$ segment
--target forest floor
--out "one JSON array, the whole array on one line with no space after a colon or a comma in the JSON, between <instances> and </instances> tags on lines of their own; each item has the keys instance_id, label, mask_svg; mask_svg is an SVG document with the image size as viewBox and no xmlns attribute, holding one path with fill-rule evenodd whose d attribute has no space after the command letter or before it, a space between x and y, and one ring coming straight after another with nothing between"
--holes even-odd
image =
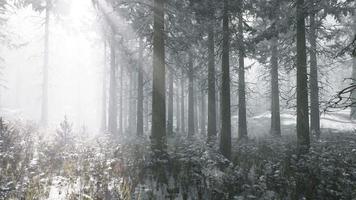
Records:
<instances>
[{"instance_id":1,"label":"forest floor","mask_svg":"<svg viewBox=\"0 0 356 200\"><path fill-rule=\"evenodd\" d=\"M8 164L0 166L0 199L47 199L51 200L72 199L206 199L237 199L241 200L254 199L315 199L332 200L337 199L356 200L356 137L354 126L346 127L337 123L349 122L345 112L323 117L322 122L323 131L320 140L313 140L310 151L303 155L298 154L296 146L296 139L294 131L293 116L282 113L283 123L282 137L278 138L271 137L267 134L256 134L245 141L233 141L233 154L231 162L220 155L217 144L206 144L205 139L199 136L191 140L179 135L169 138L167 152L152 152L149 139L129 137L117 140L104 133L95 137L80 136L72 137L63 145L61 138L48 139L44 136L48 133L39 130L33 125L26 125L19 123L13 123L9 124L12 128L6 131L17 136L7 140L11 151L0 152L1 161ZM253 120L256 120L255 131L264 131L269 124L267 115L261 115L254 118L248 124L254 127Z\"/></svg>"}]
</instances>

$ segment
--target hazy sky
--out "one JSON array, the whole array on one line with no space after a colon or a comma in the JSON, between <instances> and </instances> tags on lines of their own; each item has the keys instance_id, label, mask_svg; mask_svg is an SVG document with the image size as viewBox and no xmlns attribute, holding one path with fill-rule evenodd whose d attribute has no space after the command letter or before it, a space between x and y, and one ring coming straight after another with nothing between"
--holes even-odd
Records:
<instances>
[{"instance_id":1,"label":"hazy sky","mask_svg":"<svg viewBox=\"0 0 356 200\"><path fill-rule=\"evenodd\" d=\"M57 126L58 122L63 119L65 115L78 126L85 125L92 129L97 127L100 122L100 106L102 82L101 81L103 70L103 43L100 35L97 16L91 4L91 1L85 0L75 0L67 7L66 12L61 11L62 16L57 17L59 10L55 15L51 15L50 28L50 50L49 89L49 120L51 126ZM8 29L11 34L12 41L16 44L26 44L19 48L13 49L1 47L2 54L5 60L5 66L3 78L5 81L6 89L1 89L1 103L4 112L13 115L20 116L24 119L38 120L40 115L41 95L41 87L43 60L44 26L42 25L44 17L44 13L39 14L29 8L18 11L10 16Z\"/></svg>"}]
</instances>

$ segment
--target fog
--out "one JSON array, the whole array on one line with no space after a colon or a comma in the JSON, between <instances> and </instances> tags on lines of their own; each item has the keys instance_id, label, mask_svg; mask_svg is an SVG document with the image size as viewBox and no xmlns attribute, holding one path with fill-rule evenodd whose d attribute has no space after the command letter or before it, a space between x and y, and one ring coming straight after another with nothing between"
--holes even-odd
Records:
<instances>
[{"instance_id":1,"label":"fog","mask_svg":"<svg viewBox=\"0 0 356 200\"><path fill-rule=\"evenodd\" d=\"M144 0L0 0L0 200L89 200L93 199L114 200L202 200L265 200L334 199L355 200L356 193L356 2L350 0Z\"/></svg>"},{"instance_id":2,"label":"fog","mask_svg":"<svg viewBox=\"0 0 356 200\"><path fill-rule=\"evenodd\" d=\"M49 57L49 118L50 126L54 127L62 120L65 114L79 128L86 125L91 131L97 131L99 126L100 120L101 81L103 76L103 69L104 57L103 53L104 46L101 41L102 35L96 30L100 28L98 17L89 1L83 0L77 0L70 3L66 16L60 16L57 18L52 18L50 22ZM44 13L40 14L28 7L14 11L9 18L7 29L9 33L11 42L15 43L16 47L3 47L1 51L4 59L3 81L5 87L1 89L1 96L2 108L10 112L14 112L16 117L20 117L26 120L31 120L37 122L40 120L41 106L41 91L42 81L44 30L42 25L43 21Z\"/></svg>"}]
</instances>

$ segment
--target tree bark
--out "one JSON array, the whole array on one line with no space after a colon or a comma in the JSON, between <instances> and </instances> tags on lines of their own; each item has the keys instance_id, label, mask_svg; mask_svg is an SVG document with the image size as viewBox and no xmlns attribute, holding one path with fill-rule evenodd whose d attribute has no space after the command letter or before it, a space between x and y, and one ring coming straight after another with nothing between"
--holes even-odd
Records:
<instances>
[{"instance_id":1,"label":"tree bark","mask_svg":"<svg viewBox=\"0 0 356 200\"><path fill-rule=\"evenodd\" d=\"M47 127L48 123L48 78L49 58L49 29L50 13L51 3L50 5L50 0L46 0L45 17L45 30L44 51L44 60L43 69L42 74L43 72L42 89L42 94L41 115L41 125L45 127Z\"/></svg>"},{"instance_id":2,"label":"tree bark","mask_svg":"<svg viewBox=\"0 0 356 200\"><path fill-rule=\"evenodd\" d=\"M124 126L123 121L123 110L124 112L123 105L123 92L124 88L123 81L124 76L123 78L124 72L123 74L124 68L122 64L120 66L120 97L119 101L120 107L119 125L119 132L122 136L123 134L123 130Z\"/></svg>"},{"instance_id":3,"label":"tree bark","mask_svg":"<svg viewBox=\"0 0 356 200\"><path fill-rule=\"evenodd\" d=\"M166 145L166 113L165 90L165 55L164 32L164 8L165 0L154 0L154 11L153 40L153 78L152 101L152 117L151 140L153 149L158 149L163 150Z\"/></svg>"},{"instance_id":4,"label":"tree bark","mask_svg":"<svg viewBox=\"0 0 356 200\"><path fill-rule=\"evenodd\" d=\"M130 133L130 134L134 132L133 128L135 124L134 121L134 115L136 115L136 113L134 111L134 103L133 105L134 95L133 93L134 89L134 81L135 83L134 76L135 78L134 73L135 72L131 71L129 73L129 90L128 105L129 109L128 118L128 123L129 127L128 130Z\"/></svg>"},{"instance_id":5,"label":"tree bark","mask_svg":"<svg viewBox=\"0 0 356 200\"><path fill-rule=\"evenodd\" d=\"M297 130L298 148L300 153L304 153L308 151L310 145L309 130L309 122L308 101L308 88L307 83L308 79L307 76L306 53L305 25L304 0L297 0Z\"/></svg>"},{"instance_id":6,"label":"tree bark","mask_svg":"<svg viewBox=\"0 0 356 200\"><path fill-rule=\"evenodd\" d=\"M103 65L104 63L103 69L102 84L102 115L101 126L101 130L104 131L107 129L107 91L106 86L107 88L106 80L107 68L106 63L107 65L107 44L105 39L104 44L104 60Z\"/></svg>"},{"instance_id":7,"label":"tree bark","mask_svg":"<svg viewBox=\"0 0 356 200\"><path fill-rule=\"evenodd\" d=\"M185 99L184 90L185 86L184 73L182 69L181 85L181 132L184 133L185 133Z\"/></svg>"},{"instance_id":8,"label":"tree bark","mask_svg":"<svg viewBox=\"0 0 356 200\"><path fill-rule=\"evenodd\" d=\"M245 78L245 74L244 61L245 53L243 37L243 27L242 8L238 14L239 21L238 24L238 33L239 53L239 80L238 84L239 100L238 109L239 107L238 128L238 135L239 139L246 139L247 137L247 130L246 109L246 105Z\"/></svg>"},{"instance_id":9,"label":"tree bark","mask_svg":"<svg viewBox=\"0 0 356 200\"><path fill-rule=\"evenodd\" d=\"M198 133L199 132L200 122L198 113L200 112L199 99L198 101L199 97L198 94L197 90L198 92L198 87L195 85L197 84L193 84L193 89L194 103L194 107L193 105L194 111L194 133ZM193 80L194 82L194 77Z\"/></svg>"},{"instance_id":10,"label":"tree bark","mask_svg":"<svg viewBox=\"0 0 356 200\"><path fill-rule=\"evenodd\" d=\"M352 94L351 99L352 103L350 116L351 119L356 119L356 91L354 90L353 89L351 96ZM352 71L352 84L356 85L356 58L354 55L352 59L353 60ZM353 16L353 27L354 37L356 37L356 11L355 9L355 14Z\"/></svg>"},{"instance_id":11,"label":"tree bark","mask_svg":"<svg viewBox=\"0 0 356 200\"><path fill-rule=\"evenodd\" d=\"M222 68L221 73L222 71L221 94L221 102L220 106L221 110L221 126L220 149L221 152L226 158L231 159L231 110L230 105L230 83L229 60L229 52L230 48L229 39L230 41L229 34L229 26L228 1L224 0L223 21L223 26L222 61Z\"/></svg>"},{"instance_id":12,"label":"tree bark","mask_svg":"<svg viewBox=\"0 0 356 200\"><path fill-rule=\"evenodd\" d=\"M114 135L116 136L117 132L117 99L116 90L117 92L116 85L116 69L115 40L115 36L114 29L112 29L112 33L110 43L110 74L109 103L109 132Z\"/></svg>"},{"instance_id":13,"label":"tree bark","mask_svg":"<svg viewBox=\"0 0 356 200\"><path fill-rule=\"evenodd\" d=\"M143 43L142 39L140 39L139 46L139 55L138 62L139 60L138 67L138 77L137 84L138 82L137 91L137 125L136 129L137 133L137 136L143 136L143 104L144 100L143 91L143 64L141 60L142 60L143 56Z\"/></svg>"},{"instance_id":14,"label":"tree bark","mask_svg":"<svg viewBox=\"0 0 356 200\"><path fill-rule=\"evenodd\" d=\"M208 141L211 141L217 134L216 122L217 118L216 113L216 91L215 86L216 88L215 81L215 49L214 40L215 36L214 29L214 22L209 23L208 42Z\"/></svg>"},{"instance_id":15,"label":"tree bark","mask_svg":"<svg viewBox=\"0 0 356 200\"><path fill-rule=\"evenodd\" d=\"M180 131L180 119L181 121L180 112L180 103L179 105L180 97L179 92L178 79L176 82L176 133L179 133Z\"/></svg>"},{"instance_id":16,"label":"tree bark","mask_svg":"<svg viewBox=\"0 0 356 200\"><path fill-rule=\"evenodd\" d=\"M278 41L277 37L275 37L271 39L271 50L272 54L271 59L271 135L276 136L281 136L280 117L280 113L279 92L279 85L278 64Z\"/></svg>"},{"instance_id":17,"label":"tree bark","mask_svg":"<svg viewBox=\"0 0 356 200\"><path fill-rule=\"evenodd\" d=\"M205 93L203 89L201 89L201 113L200 111L201 115L200 120L201 134L205 136L206 134L206 106Z\"/></svg>"},{"instance_id":18,"label":"tree bark","mask_svg":"<svg viewBox=\"0 0 356 200\"><path fill-rule=\"evenodd\" d=\"M173 135L173 93L174 95L173 88L173 69L170 69L169 73L169 77L168 95L168 111L167 128L167 135Z\"/></svg>"},{"instance_id":19,"label":"tree bark","mask_svg":"<svg viewBox=\"0 0 356 200\"><path fill-rule=\"evenodd\" d=\"M188 76L188 82L189 80L188 89L188 137L192 137L194 135L195 127L195 121L194 114L195 116L194 109L194 79L193 72L194 74L193 63L193 58L191 53L189 53L188 70L189 71Z\"/></svg>"},{"instance_id":20,"label":"tree bark","mask_svg":"<svg viewBox=\"0 0 356 200\"><path fill-rule=\"evenodd\" d=\"M320 120L319 99L318 74L317 60L317 56L316 52L317 50L316 43L317 37L315 19L315 14L311 12L310 19L310 34L309 36L311 49L310 50L310 104L310 109L311 109L310 113L311 120L310 118L311 133L317 138L321 137L320 136Z\"/></svg>"}]
</instances>

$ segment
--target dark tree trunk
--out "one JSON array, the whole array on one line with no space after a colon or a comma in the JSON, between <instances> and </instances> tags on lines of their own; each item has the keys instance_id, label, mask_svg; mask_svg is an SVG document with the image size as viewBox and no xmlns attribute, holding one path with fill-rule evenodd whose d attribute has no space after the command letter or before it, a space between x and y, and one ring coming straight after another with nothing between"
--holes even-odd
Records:
<instances>
[{"instance_id":1,"label":"dark tree trunk","mask_svg":"<svg viewBox=\"0 0 356 200\"><path fill-rule=\"evenodd\" d=\"M188 72L189 70L188 77L188 82L189 80L188 89L188 137L192 137L194 135L195 127L195 123L194 125L195 120L194 115L194 77L193 72L194 74L193 63L193 58L191 52L189 55Z\"/></svg>"},{"instance_id":2,"label":"dark tree trunk","mask_svg":"<svg viewBox=\"0 0 356 200\"><path fill-rule=\"evenodd\" d=\"M308 151L310 145L309 128L309 122L308 101L308 87L307 83L308 79L307 76L306 53L305 25L305 19L304 0L297 0L297 130L298 148L300 153L304 153Z\"/></svg>"},{"instance_id":3,"label":"dark tree trunk","mask_svg":"<svg viewBox=\"0 0 356 200\"><path fill-rule=\"evenodd\" d=\"M143 134L143 104L144 100L143 91L143 64L141 61L143 57L143 44L142 39L140 39L139 50L139 56L138 61L139 59L138 68L138 77L137 84L138 82L137 91L137 128L136 126L138 136L142 136Z\"/></svg>"},{"instance_id":4,"label":"dark tree trunk","mask_svg":"<svg viewBox=\"0 0 356 200\"><path fill-rule=\"evenodd\" d=\"M242 11L241 9L238 15L239 20L238 25L238 33L239 53L239 80L238 84L239 100L238 109L239 107L238 126L238 135L239 139L246 139L247 137L247 129L246 110L246 106L245 77L245 73L244 60L245 54L243 34L243 24Z\"/></svg>"},{"instance_id":5,"label":"dark tree trunk","mask_svg":"<svg viewBox=\"0 0 356 200\"><path fill-rule=\"evenodd\" d=\"M181 85L181 132L184 133L185 133L185 97L184 92L185 84L184 73L182 69Z\"/></svg>"},{"instance_id":6,"label":"dark tree trunk","mask_svg":"<svg viewBox=\"0 0 356 200\"><path fill-rule=\"evenodd\" d=\"M310 16L310 37L309 35L311 49L310 50L310 104L310 109L311 109L310 113L311 133L317 138L319 138L320 134L320 120L319 99L318 74L317 60L316 49L317 51L316 45L316 41L317 37L315 19L315 15L313 12Z\"/></svg>"},{"instance_id":7,"label":"dark tree trunk","mask_svg":"<svg viewBox=\"0 0 356 200\"><path fill-rule=\"evenodd\" d=\"M275 37L271 39L271 50L272 54L271 59L271 135L276 136L281 136L280 117L280 113L279 92L279 85L278 64L278 41L277 37Z\"/></svg>"},{"instance_id":8,"label":"dark tree trunk","mask_svg":"<svg viewBox=\"0 0 356 200\"><path fill-rule=\"evenodd\" d=\"M116 82L116 72L115 47L115 36L114 29L112 29L112 34L110 42L110 79L109 98L109 132L114 135L116 136L117 132L117 107Z\"/></svg>"},{"instance_id":9,"label":"dark tree trunk","mask_svg":"<svg viewBox=\"0 0 356 200\"><path fill-rule=\"evenodd\" d=\"M222 71L221 90L221 126L220 149L221 152L226 158L231 159L231 125L230 90L230 83L229 60L229 53L230 47L229 40L230 42L229 33L229 18L227 0L224 0L223 23L223 41L222 46L222 68L221 73Z\"/></svg>"},{"instance_id":10,"label":"dark tree trunk","mask_svg":"<svg viewBox=\"0 0 356 200\"><path fill-rule=\"evenodd\" d=\"M104 43L104 61L102 83L102 113L101 126L101 130L104 131L107 129L107 86L106 82L107 68L106 63L107 65L107 44L105 40Z\"/></svg>"},{"instance_id":11,"label":"dark tree trunk","mask_svg":"<svg viewBox=\"0 0 356 200\"><path fill-rule=\"evenodd\" d=\"M165 56L164 33L164 8L165 0L154 0L154 11L153 40L153 78L152 101L152 120L151 137L152 147L163 150L166 145L166 113L165 90Z\"/></svg>"},{"instance_id":12,"label":"dark tree trunk","mask_svg":"<svg viewBox=\"0 0 356 200\"><path fill-rule=\"evenodd\" d=\"M351 98L352 102L351 112L350 115L351 119L356 119L356 91L354 90L353 89ZM352 82L355 86L356 84L356 58L355 56L351 59L353 60L352 73ZM353 16L353 31L356 38L356 10L355 13Z\"/></svg>"},{"instance_id":13,"label":"dark tree trunk","mask_svg":"<svg viewBox=\"0 0 356 200\"><path fill-rule=\"evenodd\" d=\"M221 107L220 109L221 101L221 94L220 90L221 92L220 86L217 86L216 89L216 111L219 111L217 112L216 113L216 124L217 132L218 134L221 130Z\"/></svg>"},{"instance_id":14,"label":"dark tree trunk","mask_svg":"<svg viewBox=\"0 0 356 200\"><path fill-rule=\"evenodd\" d=\"M212 22L208 24L210 25L208 35L208 141L211 141L212 138L216 137L217 133L216 122L217 118L216 113L216 103L215 76L215 56L214 33L214 23Z\"/></svg>"},{"instance_id":15,"label":"dark tree trunk","mask_svg":"<svg viewBox=\"0 0 356 200\"><path fill-rule=\"evenodd\" d=\"M48 125L48 78L49 58L49 29L50 11L51 5L49 0L46 0L45 19L45 31L44 50L44 61L42 75L43 75L42 86L42 96L41 115L41 125L45 127Z\"/></svg>"},{"instance_id":16,"label":"dark tree trunk","mask_svg":"<svg viewBox=\"0 0 356 200\"><path fill-rule=\"evenodd\" d=\"M168 94L168 111L167 128L167 135L173 135L173 105L173 93L174 95L173 88L173 83L174 85L173 78L173 69L170 69L169 73Z\"/></svg>"},{"instance_id":17,"label":"dark tree trunk","mask_svg":"<svg viewBox=\"0 0 356 200\"><path fill-rule=\"evenodd\" d=\"M206 135L206 106L205 93L203 89L201 89L201 109L200 113L201 113L200 121L201 133L202 135Z\"/></svg>"}]
</instances>

